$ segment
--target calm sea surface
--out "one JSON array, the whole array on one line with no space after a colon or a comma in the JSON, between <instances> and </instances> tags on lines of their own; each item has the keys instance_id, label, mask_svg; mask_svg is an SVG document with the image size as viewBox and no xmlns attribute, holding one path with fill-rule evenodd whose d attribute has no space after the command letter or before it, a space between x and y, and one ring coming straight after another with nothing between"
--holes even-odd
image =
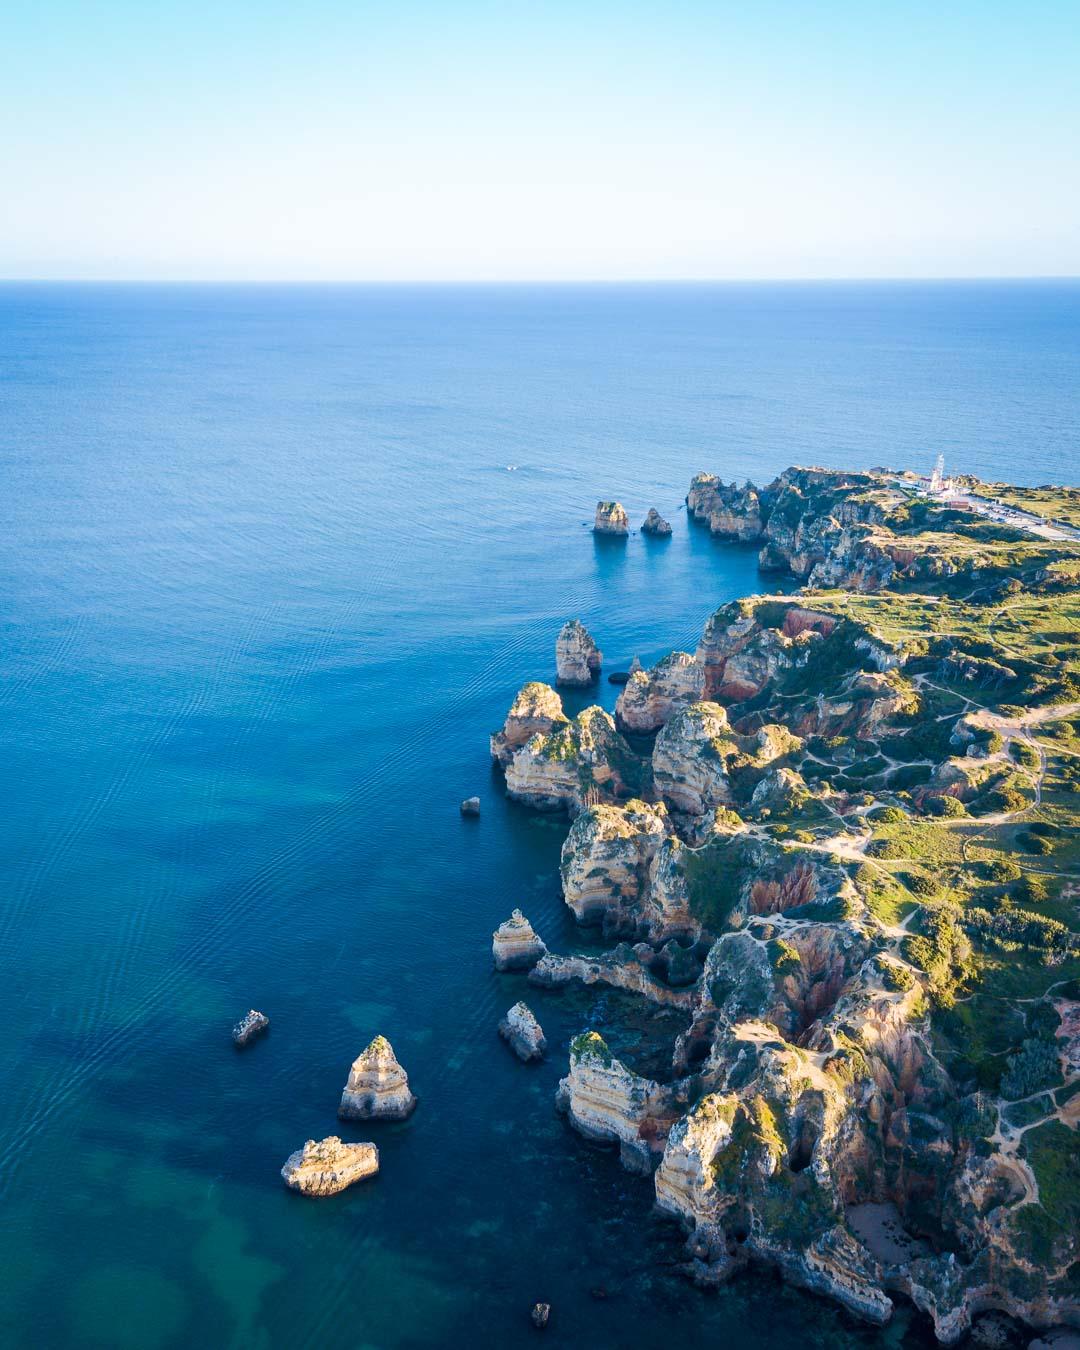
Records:
<instances>
[{"instance_id":1,"label":"calm sea surface","mask_svg":"<svg viewBox=\"0 0 1080 1350\"><path fill-rule=\"evenodd\" d=\"M553 677L553 637L568 616L586 621L613 668L692 644L712 607L759 587L753 554L689 530L680 501L695 470L766 480L790 462L928 469L941 449L950 468L1027 483L1076 481L1080 427L1080 284L546 288L0 286L0 736L4 789L0 842L0 1343L38 1347L409 1347L532 1344L527 1310L538 1297L553 1303L550 1345L922 1345L926 1332L905 1312L879 1334L761 1274L706 1297L674 1275L679 1235L651 1212L651 1187L569 1133L551 1107L570 1035L622 1013L613 997L528 993L553 1049L544 1067L521 1067L496 1038L496 1021L527 987L490 969L490 931L518 903L556 950L580 943L560 901L556 864L565 826L507 805L490 770L486 741L523 679ZM334 1110L350 1061L377 1031L390 1036L422 1101L406 1125L338 1126ZM337 1130L381 1147L381 1177L329 1201L287 1193L277 1173L292 1149ZM673 540L601 547L587 527L598 496L619 496L636 525L653 504L674 522ZM251 1005L272 1016L270 1036L237 1056L228 1028ZM651 1041L639 1025L617 1042L631 1062L648 1064ZM479 822L461 820L457 802L476 791L484 802Z\"/></svg>"}]
</instances>

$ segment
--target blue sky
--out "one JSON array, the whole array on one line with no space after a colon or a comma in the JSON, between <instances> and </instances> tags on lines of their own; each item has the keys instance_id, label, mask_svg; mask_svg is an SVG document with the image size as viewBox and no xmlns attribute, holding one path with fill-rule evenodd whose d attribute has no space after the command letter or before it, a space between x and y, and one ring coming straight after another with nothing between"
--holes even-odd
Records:
<instances>
[{"instance_id":1,"label":"blue sky","mask_svg":"<svg viewBox=\"0 0 1080 1350\"><path fill-rule=\"evenodd\" d=\"M1070 3L765 3L687 0L496 3L236 2L20 0L6 7L0 53L0 276L17 277L420 279L1078 275L1080 264L1080 5Z\"/></svg>"}]
</instances>

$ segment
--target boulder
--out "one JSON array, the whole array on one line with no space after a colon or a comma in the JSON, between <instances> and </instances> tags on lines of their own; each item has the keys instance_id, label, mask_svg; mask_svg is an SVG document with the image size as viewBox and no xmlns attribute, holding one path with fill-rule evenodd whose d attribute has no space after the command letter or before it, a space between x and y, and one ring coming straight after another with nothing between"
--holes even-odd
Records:
<instances>
[{"instance_id":1,"label":"boulder","mask_svg":"<svg viewBox=\"0 0 1080 1350\"><path fill-rule=\"evenodd\" d=\"M282 1177L289 1188L309 1196L327 1196L336 1194L354 1184L378 1173L379 1167L378 1150L373 1143L343 1143L338 1136L330 1136L320 1141L308 1140L301 1149L291 1154L281 1170Z\"/></svg>"},{"instance_id":2,"label":"boulder","mask_svg":"<svg viewBox=\"0 0 1080 1350\"><path fill-rule=\"evenodd\" d=\"M509 971L529 969L546 954L547 948L520 910L515 908L509 920L503 922L493 934L492 948L495 967L497 971Z\"/></svg>"},{"instance_id":3,"label":"boulder","mask_svg":"<svg viewBox=\"0 0 1080 1350\"><path fill-rule=\"evenodd\" d=\"M616 501L601 501L597 503L594 521L594 532L598 534L621 536L626 536L629 531L628 516L622 504Z\"/></svg>"},{"instance_id":4,"label":"boulder","mask_svg":"<svg viewBox=\"0 0 1080 1350\"><path fill-rule=\"evenodd\" d=\"M650 508L641 527L642 533L654 536L671 536L672 528L669 522L658 513L655 508Z\"/></svg>"},{"instance_id":5,"label":"boulder","mask_svg":"<svg viewBox=\"0 0 1080 1350\"><path fill-rule=\"evenodd\" d=\"M266 1015L259 1011L250 1009L232 1029L232 1038L237 1048L242 1048L269 1028L270 1020Z\"/></svg>"},{"instance_id":6,"label":"boulder","mask_svg":"<svg viewBox=\"0 0 1080 1350\"><path fill-rule=\"evenodd\" d=\"M476 817L480 815L480 798L476 796L464 799L461 803L460 810L462 815Z\"/></svg>"},{"instance_id":7,"label":"boulder","mask_svg":"<svg viewBox=\"0 0 1080 1350\"><path fill-rule=\"evenodd\" d=\"M602 654L586 628L579 620L574 619L567 622L560 631L556 643L556 658L557 684L566 687L587 687L595 680L602 663Z\"/></svg>"},{"instance_id":8,"label":"boulder","mask_svg":"<svg viewBox=\"0 0 1080 1350\"><path fill-rule=\"evenodd\" d=\"M353 1063L342 1096L338 1114L341 1119L374 1119L401 1120L407 1118L415 1108L417 1099L410 1089L406 1072L398 1061L388 1040L382 1036L377 1036Z\"/></svg>"},{"instance_id":9,"label":"boulder","mask_svg":"<svg viewBox=\"0 0 1080 1350\"><path fill-rule=\"evenodd\" d=\"M509 710L502 730L493 734L490 739L492 758L504 766L508 765L516 752L535 734L546 735L556 728L567 724L568 720L564 713L560 696L552 687L545 683L534 681L522 686Z\"/></svg>"},{"instance_id":10,"label":"boulder","mask_svg":"<svg viewBox=\"0 0 1080 1350\"><path fill-rule=\"evenodd\" d=\"M551 1305L545 1302L536 1302L533 1307L530 1315L533 1326L539 1330L546 1328L550 1319L551 1309Z\"/></svg>"},{"instance_id":11,"label":"boulder","mask_svg":"<svg viewBox=\"0 0 1080 1350\"><path fill-rule=\"evenodd\" d=\"M499 1023L499 1035L507 1042L518 1058L525 1062L542 1059L546 1048L546 1041L541 1027L534 1015L524 1002L517 1002Z\"/></svg>"}]
</instances>

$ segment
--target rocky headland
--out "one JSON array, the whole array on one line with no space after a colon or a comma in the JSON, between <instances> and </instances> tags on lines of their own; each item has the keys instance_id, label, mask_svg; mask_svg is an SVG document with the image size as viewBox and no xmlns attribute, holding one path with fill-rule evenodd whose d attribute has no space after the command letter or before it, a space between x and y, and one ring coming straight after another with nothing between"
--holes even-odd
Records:
<instances>
[{"instance_id":1,"label":"rocky headland","mask_svg":"<svg viewBox=\"0 0 1080 1350\"><path fill-rule=\"evenodd\" d=\"M664 1072L641 1072L593 1029L573 1040L557 1106L584 1136L616 1145L626 1167L651 1178L658 1207L685 1228L687 1274L712 1285L757 1262L877 1323L888 1322L898 1297L912 1301L950 1344L990 1312L1038 1328L1080 1324L1080 957L1075 807L1080 788L1080 545L1025 533L920 494L909 475L791 468L763 489L699 474L686 496L689 515L721 538L759 545L762 570L788 572L803 584L798 595L759 595L721 606L706 621L695 653L677 652L626 682L612 716L596 706L567 720L553 690L526 685L491 747L513 799L570 817L559 870L563 897L575 920L621 942L606 952L529 952L534 986L611 989L675 1020Z\"/></svg>"}]
</instances>

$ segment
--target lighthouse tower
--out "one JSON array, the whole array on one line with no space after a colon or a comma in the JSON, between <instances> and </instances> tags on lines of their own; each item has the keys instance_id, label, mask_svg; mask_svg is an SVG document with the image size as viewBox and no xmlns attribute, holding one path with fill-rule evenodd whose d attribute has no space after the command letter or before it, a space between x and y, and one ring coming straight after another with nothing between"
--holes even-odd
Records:
<instances>
[{"instance_id":1,"label":"lighthouse tower","mask_svg":"<svg viewBox=\"0 0 1080 1350\"><path fill-rule=\"evenodd\" d=\"M944 477L944 454L940 452L929 480L929 493L940 496L946 489L946 481Z\"/></svg>"}]
</instances>

